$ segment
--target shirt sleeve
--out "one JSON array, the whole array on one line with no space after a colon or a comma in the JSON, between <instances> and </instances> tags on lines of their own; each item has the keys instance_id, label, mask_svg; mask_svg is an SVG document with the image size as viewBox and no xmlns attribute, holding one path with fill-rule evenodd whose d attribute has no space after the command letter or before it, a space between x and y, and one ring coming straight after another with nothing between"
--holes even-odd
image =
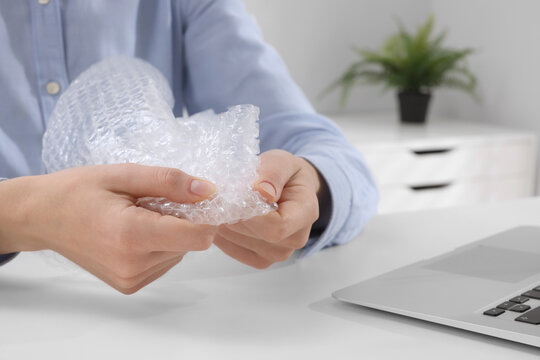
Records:
<instances>
[{"instance_id":1,"label":"shirt sleeve","mask_svg":"<svg viewBox=\"0 0 540 360\"><path fill-rule=\"evenodd\" d=\"M338 127L330 120L316 113L307 99L291 78L283 62L275 50L264 42L254 18L248 14L240 0L191 0L180 2L184 34L184 102L189 113L195 113L210 108L220 112L235 104L254 104L261 108L260 125L261 152L273 149L282 149L307 159L314 165L326 180L331 196L331 213L329 222L323 232L309 240L301 256L308 256L325 247L344 243L360 232L368 219L375 213L378 200L377 189L361 155L346 139Z\"/></svg>"},{"instance_id":2,"label":"shirt sleeve","mask_svg":"<svg viewBox=\"0 0 540 360\"><path fill-rule=\"evenodd\" d=\"M1 266L12 260L14 257L18 255L18 253L12 253L8 254L0 254L0 266ZM5 178L0 178L0 182L4 180L8 180Z\"/></svg>"}]
</instances>

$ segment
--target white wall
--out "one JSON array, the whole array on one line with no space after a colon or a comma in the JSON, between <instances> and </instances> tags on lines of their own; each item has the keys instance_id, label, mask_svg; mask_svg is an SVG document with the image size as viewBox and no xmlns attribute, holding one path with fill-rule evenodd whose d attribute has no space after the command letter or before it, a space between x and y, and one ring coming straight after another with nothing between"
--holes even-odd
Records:
<instances>
[{"instance_id":1,"label":"white wall","mask_svg":"<svg viewBox=\"0 0 540 360\"><path fill-rule=\"evenodd\" d=\"M540 132L540 90L540 20L540 0L506 0L269 0L244 0L247 8L257 18L266 40L280 52L295 79L301 86L319 111L325 112L386 110L394 108L393 93L380 97L380 92L372 87L359 88L353 94L345 111L338 106L337 92L320 101L317 97L326 86L338 77L355 58L349 46L370 47L377 48L386 36L395 31L394 17L399 17L407 27L415 28L431 13L435 14L438 29L448 28L447 45L474 48L476 52L470 59L470 66L479 79L479 92L483 101L477 104L468 95L451 90L437 90L432 110L436 113L480 121L487 121L533 129Z\"/></svg>"},{"instance_id":2,"label":"white wall","mask_svg":"<svg viewBox=\"0 0 540 360\"><path fill-rule=\"evenodd\" d=\"M464 0L432 0L430 6L440 26L449 28L448 44L463 47L474 47L477 53L470 57L470 64L479 81L479 92L483 100L479 105L469 99L447 91L440 95L435 110L440 113L479 120L530 128L540 131L540 22L538 18L540 11L540 1L536 0L505 1L481 0L470 1Z\"/></svg>"},{"instance_id":3,"label":"white wall","mask_svg":"<svg viewBox=\"0 0 540 360\"><path fill-rule=\"evenodd\" d=\"M345 110L340 108L338 102L338 91L321 100L317 96L332 82L338 77L355 58L350 45L378 48L384 39L396 29L394 17L399 17L405 25L416 25L425 19L429 8L429 0L244 0L247 8L257 19L266 41L275 47L285 60L293 77L304 90L317 109L325 113L387 110L394 109L395 103L392 92L380 97L380 91L371 87L355 89Z\"/></svg>"},{"instance_id":4,"label":"white wall","mask_svg":"<svg viewBox=\"0 0 540 360\"><path fill-rule=\"evenodd\" d=\"M479 81L479 92L483 101L479 104L472 101L466 96L449 91L440 91L437 95L433 110L437 113L468 119L503 124L514 127L533 130L540 137L540 22L538 18L540 11L540 0L522 0L518 1L502 0L451 0L431 0L430 9L435 15L440 26L449 28L448 45L477 48L476 54L470 58L470 64Z\"/></svg>"}]
</instances>

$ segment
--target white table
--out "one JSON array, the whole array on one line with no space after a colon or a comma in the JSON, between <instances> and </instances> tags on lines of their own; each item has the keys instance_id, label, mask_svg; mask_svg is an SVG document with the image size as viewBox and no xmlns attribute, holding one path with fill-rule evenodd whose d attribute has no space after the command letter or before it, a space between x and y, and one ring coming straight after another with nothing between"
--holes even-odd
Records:
<instances>
[{"instance_id":1,"label":"white table","mask_svg":"<svg viewBox=\"0 0 540 360\"><path fill-rule=\"evenodd\" d=\"M86 274L71 274L60 268L48 265L38 254L24 254L0 270L0 359L288 359L538 359L539 349L407 318L341 303L332 299L329 294L334 290L424 258L431 257L461 245L518 225L540 225L540 197L504 203L378 216L370 222L363 233L347 245L324 251L307 260L278 266L265 271L256 271L233 262L216 251L192 255L165 277L132 296L121 295Z\"/></svg>"}]
</instances>

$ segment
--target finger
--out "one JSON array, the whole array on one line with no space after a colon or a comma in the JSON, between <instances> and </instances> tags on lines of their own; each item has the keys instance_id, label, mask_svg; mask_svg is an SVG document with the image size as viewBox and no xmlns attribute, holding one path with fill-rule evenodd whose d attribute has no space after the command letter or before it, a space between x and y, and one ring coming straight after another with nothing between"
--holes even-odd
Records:
<instances>
[{"instance_id":1,"label":"finger","mask_svg":"<svg viewBox=\"0 0 540 360\"><path fill-rule=\"evenodd\" d=\"M160 268L162 264L177 258L182 257L187 253L185 252L156 252L140 254L141 253L132 252L134 253L117 254L113 254L107 258L101 261L102 268L106 269L118 278L129 280L147 276L147 272L155 272L155 267Z\"/></svg>"},{"instance_id":2,"label":"finger","mask_svg":"<svg viewBox=\"0 0 540 360\"><path fill-rule=\"evenodd\" d=\"M118 275L118 269L113 269L109 266L93 261L84 261L80 259L77 262L81 267L113 288L125 294L133 293L137 286L142 284L147 279L154 274L155 274L172 265L173 266L183 259L184 254L181 254L170 259L162 263L155 265L144 272L135 276L127 277ZM78 259L69 257L72 261ZM139 290L142 286L138 286Z\"/></svg>"},{"instance_id":3,"label":"finger","mask_svg":"<svg viewBox=\"0 0 540 360\"><path fill-rule=\"evenodd\" d=\"M166 260L161 262L154 265L142 272L136 274L130 275L125 275L122 271L120 275L116 272L112 274L112 277L118 287L125 289L130 289L138 285L153 274L160 271L171 264L176 263L184 257L185 253L174 256Z\"/></svg>"},{"instance_id":4,"label":"finger","mask_svg":"<svg viewBox=\"0 0 540 360\"><path fill-rule=\"evenodd\" d=\"M265 252L270 254L268 258L275 258L273 251L280 252L280 249L284 249L295 250L303 248L307 242L311 229L310 227L305 227L297 232L278 243L270 243L264 240L238 233L228 228L220 228L218 233L219 235L236 244L247 248L256 252L264 256Z\"/></svg>"},{"instance_id":5,"label":"finger","mask_svg":"<svg viewBox=\"0 0 540 360\"><path fill-rule=\"evenodd\" d=\"M248 220L246 221L242 221L232 224L226 224L220 225L218 229L218 233L220 233L221 232L223 228L227 228L229 230L242 235L252 237L259 237L251 231L245 224Z\"/></svg>"},{"instance_id":6,"label":"finger","mask_svg":"<svg viewBox=\"0 0 540 360\"><path fill-rule=\"evenodd\" d=\"M128 194L136 198L145 197L164 197L172 201L180 203L191 203L203 200L216 193L217 189L215 185L209 181L191 176L179 170L170 168L153 166L147 166L135 164L120 164L116 165L107 165L102 167L106 173L105 177L109 190Z\"/></svg>"},{"instance_id":7,"label":"finger","mask_svg":"<svg viewBox=\"0 0 540 360\"><path fill-rule=\"evenodd\" d=\"M260 256L272 262L279 262L287 260L291 256L295 249L281 244L272 244L260 239L249 237L230 231L225 230L219 232L219 236L239 246L250 250L256 253Z\"/></svg>"},{"instance_id":8,"label":"finger","mask_svg":"<svg viewBox=\"0 0 540 360\"><path fill-rule=\"evenodd\" d=\"M305 227L310 227L316 220L318 216L318 205L315 195L311 193L305 188L300 188L294 189L286 189L285 192L297 192L293 195L286 193L286 197L292 199L280 203L279 209L264 216L255 217L243 223L247 229L248 229L259 238L271 243L278 243L294 234Z\"/></svg>"},{"instance_id":9,"label":"finger","mask_svg":"<svg viewBox=\"0 0 540 360\"><path fill-rule=\"evenodd\" d=\"M267 151L260 156L260 166L258 170L258 179L255 183L253 188L257 191L270 202L276 202L280 199L282 190L293 175L300 170L300 165L293 155L287 152L279 150Z\"/></svg>"},{"instance_id":10,"label":"finger","mask_svg":"<svg viewBox=\"0 0 540 360\"><path fill-rule=\"evenodd\" d=\"M134 259L135 263L127 265L133 269L138 269L131 275L126 278L140 276L145 274L153 268L169 261L177 258L182 257L187 253L184 251L175 251L171 252L165 251L154 251L138 257Z\"/></svg>"},{"instance_id":11,"label":"finger","mask_svg":"<svg viewBox=\"0 0 540 360\"><path fill-rule=\"evenodd\" d=\"M144 252L165 251L169 252L180 251L199 251L206 250L212 245L217 227L209 225L194 224L187 220L178 218L171 216L163 216L157 213L135 206L130 206L124 210L126 219L124 223L120 225L121 241L129 246L132 244Z\"/></svg>"},{"instance_id":12,"label":"finger","mask_svg":"<svg viewBox=\"0 0 540 360\"><path fill-rule=\"evenodd\" d=\"M103 269L95 271L91 271L93 274L112 287L125 294L131 294L142 288L144 283L150 278L157 279L156 274L175 265L183 259L183 255L177 256L162 263L158 264L135 276L128 277L120 276L115 272L108 269Z\"/></svg>"},{"instance_id":13,"label":"finger","mask_svg":"<svg viewBox=\"0 0 540 360\"><path fill-rule=\"evenodd\" d=\"M219 235L236 244L247 248L264 256L265 253L270 253L270 256L266 258L275 258L272 253L276 251L280 252L281 249L295 250L303 248L308 240L311 229L310 227L306 227L278 243L270 243L258 238L237 233L229 229L221 229L218 233Z\"/></svg>"},{"instance_id":14,"label":"finger","mask_svg":"<svg viewBox=\"0 0 540 360\"><path fill-rule=\"evenodd\" d=\"M250 250L237 245L229 241L222 237L218 234L216 238L214 243L226 254L242 263L253 267L259 269L264 269L268 267L273 263L266 259L265 259L256 253Z\"/></svg>"},{"instance_id":15,"label":"finger","mask_svg":"<svg viewBox=\"0 0 540 360\"><path fill-rule=\"evenodd\" d=\"M158 279L166 273L180 262L182 261L183 257L180 257L163 264L161 268L155 272L152 273L142 280L133 287L124 290L123 293L126 294L132 294L136 292Z\"/></svg>"}]
</instances>

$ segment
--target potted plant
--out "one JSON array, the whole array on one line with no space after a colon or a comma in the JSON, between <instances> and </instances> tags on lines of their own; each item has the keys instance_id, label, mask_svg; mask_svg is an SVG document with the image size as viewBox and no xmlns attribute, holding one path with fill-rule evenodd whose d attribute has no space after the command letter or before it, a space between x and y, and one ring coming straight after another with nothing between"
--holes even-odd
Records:
<instances>
[{"instance_id":1,"label":"potted plant","mask_svg":"<svg viewBox=\"0 0 540 360\"><path fill-rule=\"evenodd\" d=\"M383 84L385 89L396 88L398 97L401 121L407 123L424 123L433 88L444 86L463 90L475 96L476 78L469 70L464 60L473 50L465 49L460 50L443 47L442 43L445 37L445 31L433 37L434 17L430 16L424 24L420 26L415 34L409 33L400 24L398 33L388 38L379 51L372 51L365 49L355 49L361 59L349 67L338 80L333 83L326 91L341 87L341 104L345 104L352 87L358 84Z\"/></svg>"}]
</instances>

